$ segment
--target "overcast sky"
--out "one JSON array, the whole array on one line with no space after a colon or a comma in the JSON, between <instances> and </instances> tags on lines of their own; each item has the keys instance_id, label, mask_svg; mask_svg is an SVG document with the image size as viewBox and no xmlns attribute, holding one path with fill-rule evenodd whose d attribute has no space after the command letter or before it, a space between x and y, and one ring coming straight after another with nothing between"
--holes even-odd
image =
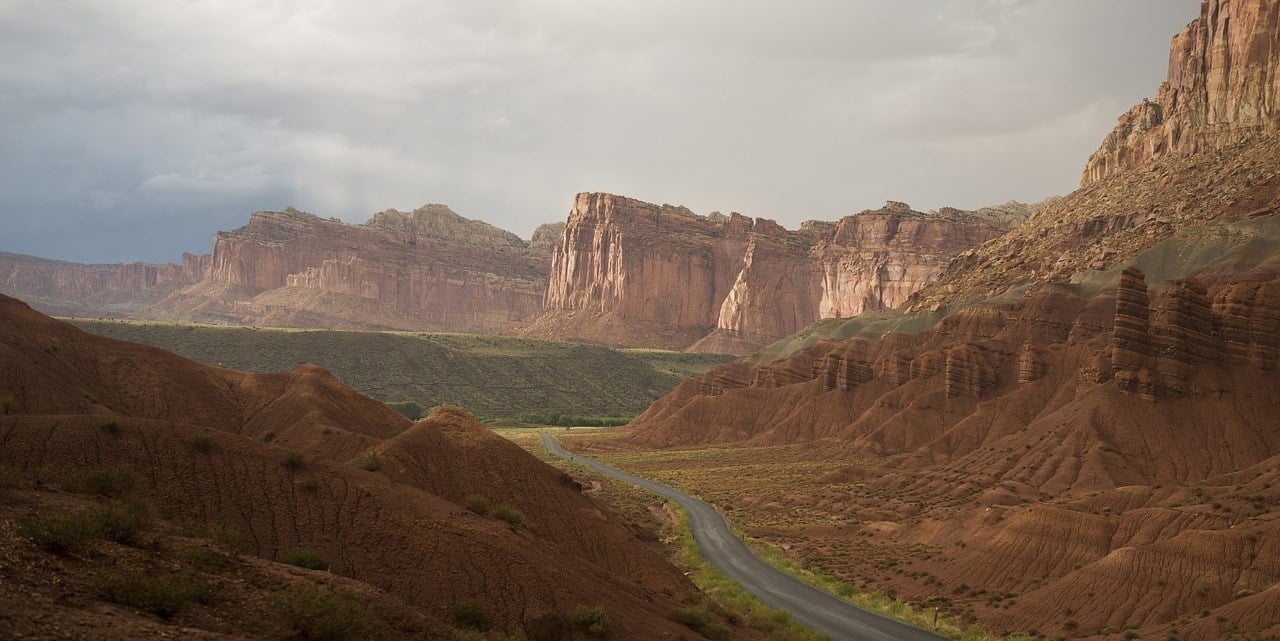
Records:
<instances>
[{"instance_id":1,"label":"overcast sky","mask_svg":"<svg viewBox=\"0 0 1280 641\"><path fill-rule=\"evenodd\" d=\"M842 0L771 2L748 0L237 2L226 0L0 0L0 250L80 261L178 260L182 251L208 252L214 231L242 226L251 211L291 206L360 223L376 211L439 202L527 237L538 223L564 219L576 191L609 191L647 200L777 219L790 228L807 219L832 219L898 199L922 209L1038 199L1074 189L1084 161L1125 109L1153 92L1166 73L1169 39L1198 13L1198 0Z\"/></svg>"}]
</instances>

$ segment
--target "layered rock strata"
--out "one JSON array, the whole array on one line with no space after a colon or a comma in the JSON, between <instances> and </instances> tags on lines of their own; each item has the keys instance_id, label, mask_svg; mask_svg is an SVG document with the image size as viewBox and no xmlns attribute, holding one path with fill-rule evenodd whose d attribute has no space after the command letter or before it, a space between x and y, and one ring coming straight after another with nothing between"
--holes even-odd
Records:
<instances>
[{"instance_id":1,"label":"layered rock strata","mask_svg":"<svg viewBox=\"0 0 1280 641\"><path fill-rule=\"evenodd\" d=\"M920 213L899 202L829 223L809 221L793 232L768 219L750 219L739 214L699 216L684 208L655 204L603 193L579 193L554 258L545 302L548 318L565 318L564 323L547 322L528 333L547 337L569 334L586 327L568 312L586 312L612 317L617 324L705 333L692 349L742 354L794 332L819 319L849 317L865 311L895 308L933 279L956 253L999 235L1026 212L1014 204L977 213L947 209L931 214ZM620 333L611 328L606 332L587 332L574 338L609 343Z\"/></svg>"},{"instance_id":2,"label":"layered rock strata","mask_svg":"<svg viewBox=\"0 0 1280 641\"><path fill-rule=\"evenodd\" d=\"M1155 101L1145 100L1120 117L1119 122L1085 166L1081 186L1086 186L1169 154L1190 153L1222 147L1261 134L1275 133L1280 122L1280 84L1277 72L1280 65L1280 44L1274 36L1280 28L1280 15L1273 0L1205 0L1199 17L1172 40L1167 80L1159 86Z\"/></svg>"}]
</instances>

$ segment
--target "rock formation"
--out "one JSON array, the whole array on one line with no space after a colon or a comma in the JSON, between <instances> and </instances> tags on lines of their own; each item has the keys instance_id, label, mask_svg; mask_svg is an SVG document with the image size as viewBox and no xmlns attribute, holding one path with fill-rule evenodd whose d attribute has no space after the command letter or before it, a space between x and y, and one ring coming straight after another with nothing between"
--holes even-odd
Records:
<instances>
[{"instance_id":1,"label":"rock formation","mask_svg":"<svg viewBox=\"0 0 1280 641\"><path fill-rule=\"evenodd\" d=\"M1280 22L1275 0L1205 0L1199 17L1172 41L1167 80L1159 87L1155 101L1145 100L1120 117L1119 123L1085 165L1082 186L1093 184L1115 174L1139 167L1166 154L1189 153L1223 147L1259 134L1274 133L1280 125L1280 82L1276 82L1280 58L1280 43L1275 38Z\"/></svg>"},{"instance_id":2,"label":"rock formation","mask_svg":"<svg viewBox=\"0 0 1280 641\"><path fill-rule=\"evenodd\" d=\"M182 264L81 264L0 252L0 291L20 293L29 301L54 314L65 315L124 317L133 313L147 303L179 287L199 281L208 268L209 255L184 254Z\"/></svg>"},{"instance_id":3,"label":"rock formation","mask_svg":"<svg viewBox=\"0 0 1280 641\"><path fill-rule=\"evenodd\" d=\"M767 219L749 219L739 214L699 216L681 207L656 205L609 194L579 194L553 261L545 303L548 311L525 332L531 335L618 343L619 336L675 330L673 335L707 334L692 347L701 351L743 353L794 332L819 319L849 317L865 311L894 308L934 278L957 252L980 244L1007 229L1025 211L1015 204L976 212L947 209L928 215L897 202L831 223L809 221L793 232ZM614 320L607 330L596 329L571 312L585 312Z\"/></svg>"}]
</instances>

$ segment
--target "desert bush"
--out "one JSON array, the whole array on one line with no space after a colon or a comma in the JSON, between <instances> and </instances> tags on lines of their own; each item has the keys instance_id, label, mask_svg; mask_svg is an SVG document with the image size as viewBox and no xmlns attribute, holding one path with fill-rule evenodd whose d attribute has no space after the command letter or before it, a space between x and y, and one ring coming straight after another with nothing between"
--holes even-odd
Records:
<instances>
[{"instance_id":1,"label":"desert bush","mask_svg":"<svg viewBox=\"0 0 1280 641\"><path fill-rule=\"evenodd\" d=\"M0 465L0 489L10 489L20 487L23 483L23 476L18 469L5 465Z\"/></svg>"},{"instance_id":2,"label":"desert bush","mask_svg":"<svg viewBox=\"0 0 1280 641\"><path fill-rule=\"evenodd\" d=\"M277 435L275 431L268 431L262 436L262 440L267 443L271 443L276 439Z\"/></svg>"},{"instance_id":3,"label":"desert bush","mask_svg":"<svg viewBox=\"0 0 1280 641\"><path fill-rule=\"evenodd\" d=\"M386 403L387 406L414 421L418 421L425 416L427 412L427 408L414 401L400 401L396 402L390 402Z\"/></svg>"},{"instance_id":4,"label":"desert bush","mask_svg":"<svg viewBox=\"0 0 1280 641\"><path fill-rule=\"evenodd\" d=\"M206 538L227 546L238 551L242 551L247 548L247 543L239 531L232 527L225 524L216 523L208 526L205 533Z\"/></svg>"},{"instance_id":5,"label":"desert bush","mask_svg":"<svg viewBox=\"0 0 1280 641\"><path fill-rule=\"evenodd\" d=\"M150 612L164 619L169 619L193 603L209 601L210 589L207 583L197 575L185 571L158 575L137 569L101 569L96 572L95 585L99 598Z\"/></svg>"},{"instance_id":6,"label":"desert bush","mask_svg":"<svg viewBox=\"0 0 1280 641\"><path fill-rule=\"evenodd\" d=\"M316 490L318 486L318 481L316 477L310 475L300 480L299 485L300 489L310 492Z\"/></svg>"},{"instance_id":7,"label":"desert bush","mask_svg":"<svg viewBox=\"0 0 1280 641\"><path fill-rule=\"evenodd\" d=\"M42 549L47 551L61 554L78 552L84 549L86 544L97 535L99 527L97 518L91 512L59 512L31 517L19 521L20 531Z\"/></svg>"},{"instance_id":8,"label":"desert bush","mask_svg":"<svg viewBox=\"0 0 1280 641\"><path fill-rule=\"evenodd\" d=\"M383 465L383 461L379 453L374 450L366 450L357 455L354 461L355 466L362 470L374 472L380 470Z\"/></svg>"},{"instance_id":9,"label":"desert bush","mask_svg":"<svg viewBox=\"0 0 1280 641\"><path fill-rule=\"evenodd\" d=\"M137 544L137 535L149 526L152 518L150 506L142 503L134 502L124 503L118 502L95 510L93 515L97 522L96 535L107 540L127 544Z\"/></svg>"},{"instance_id":10,"label":"desert bush","mask_svg":"<svg viewBox=\"0 0 1280 641\"><path fill-rule=\"evenodd\" d=\"M715 619L711 613L703 606L683 606L673 609L669 616L671 620L681 624L711 639L719 641L732 638L733 632L728 626Z\"/></svg>"},{"instance_id":11,"label":"desert bush","mask_svg":"<svg viewBox=\"0 0 1280 641\"><path fill-rule=\"evenodd\" d=\"M480 630L487 628L488 617L478 602L472 599L465 599L454 604L450 610L451 617L456 624L465 628Z\"/></svg>"},{"instance_id":12,"label":"desert bush","mask_svg":"<svg viewBox=\"0 0 1280 641\"><path fill-rule=\"evenodd\" d=\"M472 512L482 516L487 516L489 509L488 501L484 497L476 495L469 495L464 500L464 506Z\"/></svg>"},{"instance_id":13,"label":"desert bush","mask_svg":"<svg viewBox=\"0 0 1280 641\"><path fill-rule=\"evenodd\" d=\"M302 467L305 463L305 458L303 454L295 450L290 450L285 452L282 458L283 464L287 467L293 469Z\"/></svg>"},{"instance_id":14,"label":"desert bush","mask_svg":"<svg viewBox=\"0 0 1280 641\"><path fill-rule=\"evenodd\" d=\"M125 467L119 467L114 469L98 468L92 468L79 471L68 476L62 484L63 489L74 493L89 494L112 498L122 497L132 492L137 487L137 476L131 468Z\"/></svg>"},{"instance_id":15,"label":"desert bush","mask_svg":"<svg viewBox=\"0 0 1280 641\"><path fill-rule=\"evenodd\" d=\"M286 552L280 556L279 561L286 564L292 565L306 569L317 570L324 570L328 568L328 564L325 560L317 551L306 548L296 548Z\"/></svg>"},{"instance_id":16,"label":"desert bush","mask_svg":"<svg viewBox=\"0 0 1280 641\"><path fill-rule=\"evenodd\" d=\"M0 414L8 415L17 412L19 405L13 396L9 394L0 396Z\"/></svg>"},{"instance_id":17,"label":"desert bush","mask_svg":"<svg viewBox=\"0 0 1280 641\"><path fill-rule=\"evenodd\" d=\"M316 641L342 641L366 637L367 617L365 604L358 595L309 585L295 585L285 591L272 595L270 603L296 637Z\"/></svg>"},{"instance_id":18,"label":"desert bush","mask_svg":"<svg viewBox=\"0 0 1280 641\"><path fill-rule=\"evenodd\" d=\"M512 506L506 504L502 504L493 508L492 515L496 518L505 522L512 531L516 531L522 526L524 519L524 515L519 510Z\"/></svg>"},{"instance_id":19,"label":"desert bush","mask_svg":"<svg viewBox=\"0 0 1280 641\"><path fill-rule=\"evenodd\" d=\"M607 638L611 621L601 606L578 605L571 611L570 620L574 626L584 630L588 635L598 638Z\"/></svg>"},{"instance_id":20,"label":"desert bush","mask_svg":"<svg viewBox=\"0 0 1280 641\"><path fill-rule=\"evenodd\" d=\"M114 420L109 420L100 425L100 429L105 433L111 435L117 435L120 431L120 425L118 421Z\"/></svg>"},{"instance_id":21,"label":"desert bush","mask_svg":"<svg viewBox=\"0 0 1280 641\"><path fill-rule=\"evenodd\" d=\"M212 452L213 446L213 441L210 435L206 433L201 433L191 437L190 444L193 450L204 453Z\"/></svg>"}]
</instances>

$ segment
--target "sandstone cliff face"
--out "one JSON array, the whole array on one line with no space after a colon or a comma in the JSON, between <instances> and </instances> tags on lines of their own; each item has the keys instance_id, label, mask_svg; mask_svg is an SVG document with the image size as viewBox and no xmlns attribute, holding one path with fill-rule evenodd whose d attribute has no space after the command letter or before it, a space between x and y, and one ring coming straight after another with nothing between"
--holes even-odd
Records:
<instances>
[{"instance_id":1,"label":"sandstone cliff face","mask_svg":"<svg viewBox=\"0 0 1280 641\"><path fill-rule=\"evenodd\" d=\"M1280 27L1280 4L1273 0L1204 0L1200 16L1172 40L1168 78L1160 87L1155 101L1144 101L1122 116L1116 128L1090 158L1084 170L1082 185L1086 186L1168 154L1189 153L1226 146L1259 133L1274 133L1280 123L1280 43L1274 37Z\"/></svg>"},{"instance_id":2,"label":"sandstone cliff face","mask_svg":"<svg viewBox=\"0 0 1280 641\"><path fill-rule=\"evenodd\" d=\"M198 281L208 267L209 255L184 254L182 265L137 263L121 264L82 264L44 259L0 251L0 292L20 296L51 313L68 316L100 316L125 317L137 311L146 303L180 286Z\"/></svg>"},{"instance_id":3,"label":"sandstone cliff face","mask_svg":"<svg viewBox=\"0 0 1280 641\"><path fill-rule=\"evenodd\" d=\"M500 331L538 310L550 255L544 244L532 249L518 237L484 223L463 218L442 205L428 205L412 212L388 210L376 214L364 225L352 225L288 208L282 212L256 212L245 227L216 235L207 273L199 284L173 294L145 311L152 316L191 320L213 319L236 323L315 326L337 328L472 331Z\"/></svg>"},{"instance_id":4,"label":"sandstone cliff face","mask_svg":"<svg viewBox=\"0 0 1280 641\"><path fill-rule=\"evenodd\" d=\"M582 332L584 324L563 312L569 310L609 315L621 324L674 328L707 334L692 349L743 354L824 318L848 317L869 310L894 308L935 277L956 253L999 235L1021 216L1016 207L977 213L948 209L928 215L897 202L832 223L810 222L792 232L767 219L749 219L738 214L699 216L683 208L656 205L609 194L579 194L553 261L543 324L529 333L548 337L565 336L607 343L617 340L616 330L605 333ZM545 319L564 318L560 324Z\"/></svg>"}]
</instances>

